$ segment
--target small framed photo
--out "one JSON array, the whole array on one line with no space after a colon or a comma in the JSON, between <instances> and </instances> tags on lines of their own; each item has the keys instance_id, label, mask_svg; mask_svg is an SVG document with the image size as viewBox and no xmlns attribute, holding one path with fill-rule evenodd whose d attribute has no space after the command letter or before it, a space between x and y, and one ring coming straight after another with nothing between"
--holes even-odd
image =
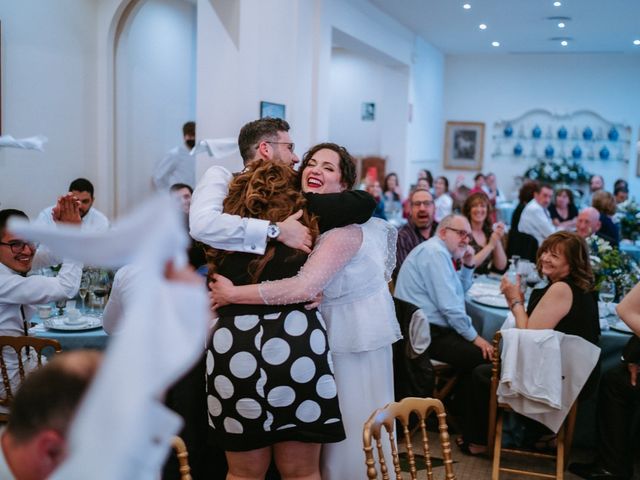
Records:
<instances>
[{"instance_id":1,"label":"small framed photo","mask_svg":"<svg viewBox=\"0 0 640 480\"><path fill-rule=\"evenodd\" d=\"M485 124L478 122L460 122L448 121L446 125L445 137L444 164L444 169L481 170L483 160L484 132Z\"/></svg>"},{"instance_id":2,"label":"small framed photo","mask_svg":"<svg viewBox=\"0 0 640 480\"><path fill-rule=\"evenodd\" d=\"M362 103L361 112L361 120L364 121L374 121L375 119L375 103L371 102L364 102Z\"/></svg>"},{"instance_id":3,"label":"small framed photo","mask_svg":"<svg viewBox=\"0 0 640 480\"><path fill-rule=\"evenodd\" d=\"M275 118L279 118L285 120L285 105L283 104L274 103L265 101L260 101L260 118L270 117Z\"/></svg>"}]
</instances>

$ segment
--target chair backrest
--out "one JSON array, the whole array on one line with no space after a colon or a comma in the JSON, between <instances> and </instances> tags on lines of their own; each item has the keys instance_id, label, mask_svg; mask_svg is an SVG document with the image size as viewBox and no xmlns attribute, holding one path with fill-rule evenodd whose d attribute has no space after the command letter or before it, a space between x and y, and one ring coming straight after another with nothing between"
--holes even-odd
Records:
<instances>
[{"instance_id":1,"label":"chair backrest","mask_svg":"<svg viewBox=\"0 0 640 480\"><path fill-rule=\"evenodd\" d=\"M496 420L498 404L497 399L497 388L500 380L501 370L501 362L500 343L502 339L500 331L497 331L494 336L493 343L493 354L491 359L492 363L489 408L488 435L488 443L489 453L491 454L493 450L496 426Z\"/></svg>"},{"instance_id":2,"label":"chair backrest","mask_svg":"<svg viewBox=\"0 0 640 480\"><path fill-rule=\"evenodd\" d=\"M365 424L363 434L363 441L368 479L378 479L374 449L374 443L383 480L391 479L389 469L392 465L396 479L403 479L400 463L399 455L394 433L397 420L402 426L402 434L406 448L409 466L409 471L411 480L417 479L416 455L414 454L409 425L409 417L413 413L418 417L424 461L428 479L433 480L432 464L426 425L426 420L430 413L435 412L438 420L439 435L444 463L446 480L454 480L453 463L451 455L451 447L446 420L446 415L444 407L440 399L408 397L398 402L393 402L373 412ZM383 448L384 429L391 447L392 464L388 463Z\"/></svg>"},{"instance_id":3,"label":"chair backrest","mask_svg":"<svg viewBox=\"0 0 640 480\"><path fill-rule=\"evenodd\" d=\"M13 399L14 394L9 372L7 366L5 355L7 350L12 353L17 357L18 369L20 383L24 380L25 376L28 372L25 368L23 350L31 356L36 358L38 367L42 366L42 356L45 349L50 348L56 353L60 353L62 351L60 343L57 340L32 337L28 336L0 336L0 367L4 389L4 394L0 399L0 406L9 407Z\"/></svg>"},{"instance_id":4,"label":"chair backrest","mask_svg":"<svg viewBox=\"0 0 640 480\"><path fill-rule=\"evenodd\" d=\"M179 436L175 436L172 441L172 445L176 453L179 465L180 479L183 480L192 480L190 473L190 466L188 462L188 453L187 448L183 440Z\"/></svg>"}]
</instances>

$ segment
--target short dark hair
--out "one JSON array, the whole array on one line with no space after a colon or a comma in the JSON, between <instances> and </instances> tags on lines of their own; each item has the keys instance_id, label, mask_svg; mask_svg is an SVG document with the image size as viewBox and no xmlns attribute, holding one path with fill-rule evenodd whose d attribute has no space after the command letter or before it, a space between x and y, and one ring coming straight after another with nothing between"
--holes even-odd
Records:
<instances>
[{"instance_id":1,"label":"short dark hair","mask_svg":"<svg viewBox=\"0 0 640 480\"><path fill-rule=\"evenodd\" d=\"M539 188L540 183L536 180L526 180L523 184L519 191L519 194L518 198L520 203L527 203L533 199L534 192L539 192L540 186Z\"/></svg>"},{"instance_id":2,"label":"short dark hair","mask_svg":"<svg viewBox=\"0 0 640 480\"><path fill-rule=\"evenodd\" d=\"M15 209L4 209L0 211L0 237L4 235L7 222L10 217L20 217L28 219L28 217L23 211Z\"/></svg>"},{"instance_id":3,"label":"short dark hair","mask_svg":"<svg viewBox=\"0 0 640 480\"><path fill-rule=\"evenodd\" d=\"M193 189L190 185L183 183L176 183L172 185L171 185L169 190L172 192L180 190L184 188L188 189L191 194L193 194Z\"/></svg>"},{"instance_id":4,"label":"short dark hair","mask_svg":"<svg viewBox=\"0 0 640 480\"><path fill-rule=\"evenodd\" d=\"M621 192L624 193L628 194L629 193L629 189L626 187L622 185L620 185L614 189L614 195L616 195Z\"/></svg>"},{"instance_id":5,"label":"short dark hair","mask_svg":"<svg viewBox=\"0 0 640 480\"><path fill-rule=\"evenodd\" d=\"M572 190L568 188L559 188L555 193L554 199L563 192L566 193L569 199L569 204L573 205L574 203L574 196Z\"/></svg>"},{"instance_id":6,"label":"short dark hair","mask_svg":"<svg viewBox=\"0 0 640 480\"><path fill-rule=\"evenodd\" d=\"M182 128L183 134L183 136L190 135L191 135L195 136L196 130L195 132L196 126L196 125L194 121L189 121L184 124Z\"/></svg>"},{"instance_id":7,"label":"short dark hair","mask_svg":"<svg viewBox=\"0 0 640 480\"><path fill-rule=\"evenodd\" d=\"M84 178L78 178L73 180L69 186L68 191L88 192L93 199L94 196L94 187L92 183L88 180Z\"/></svg>"},{"instance_id":8,"label":"short dark hair","mask_svg":"<svg viewBox=\"0 0 640 480\"><path fill-rule=\"evenodd\" d=\"M553 191L553 187L550 184L546 183L538 183L534 192L536 193L540 193L543 188L549 189L549 190Z\"/></svg>"},{"instance_id":9,"label":"short dark hair","mask_svg":"<svg viewBox=\"0 0 640 480\"><path fill-rule=\"evenodd\" d=\"M25 442L32 438L39 432L45 429L54 429L64 437L79 404L99 366L101 356L100 352L87 350L83 351L77 351L56 355L52 360L41 368L32 372L27 376L15 395L10 411L7 431L17 442Z\"/></svg>"},{"instance_id":10,"label":"short dark hair","mask_svg":"<svg viewBox=\"0 0 640 480\"><path fill-rule=\"evenodd\" d=\"M298 176L301 178L302 171L304 170L314 154L323 149L328 149L333 151L339 156L340 160L341 182L345 185L347 190L352 189L355 183L356 177L356 164L354 159L345 147L335 144L336 143L325 142L316 145L306 152L303 158L299 171L300 175Z\"/></svg>"},{"instance_id":11,"label":"short dark hair","mask_svg":"<svg viewBox=\"0 0 640 480\"><path fill-rule=\"evenodd\" d=\"M477 173L474 177L474 181L477 181L481 176L484 180L486 178L484 174L480 172L481 173Z\"/></svg>"},{"instance_id":12,"label":"short dark hair","mask_svg":"<svg viewBox=\"0 0 640 480\"><path fill-rule=\"evenodd\" d=\"M238 138L238 144L241 156L245 165L250 161L254 159L258 144L265 139L275 140L279 132L288 132L290 128L289 124L284 120L279 118L265 117L245 124L241 129Z\"/></svg>"}]
</instances>

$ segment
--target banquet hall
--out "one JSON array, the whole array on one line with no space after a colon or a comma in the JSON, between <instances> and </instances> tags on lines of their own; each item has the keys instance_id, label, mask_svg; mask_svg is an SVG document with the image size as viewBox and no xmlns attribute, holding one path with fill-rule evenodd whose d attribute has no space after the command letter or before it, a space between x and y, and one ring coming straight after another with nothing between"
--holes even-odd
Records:
<instances>
[{"instance_id":1,"label":"banquet hall","mask_svg":"<svg viewBox=\"0 0 640 480\"><path fill-rule=\"evenodd\" d=\"M20 209L32 220L69 190L72 179L90 179L93 207L116 225L152 199L159 188L153 183L159 161L186 140L185 122L194 122L194 151L188 150L195 180L192 191L212 165L237 173L245 167L237 143L239 130L247 123L263 117L278 117L288 121L291 146L298 158L321 141L345 146L356 160L356 188L372 192L391 225L406 226L411 194L423 172L446 179L454 210L460 212L478 174L495 178L498 193L491 206L493 224L505 223L504 245L522 186L528 179L551 184L554 193L564 187L574 192L577 210L591 206L590 179L600 175L604 190L614 194L616 180L623 179L629 200L611 216L620 234L620 252L640 263L640 209L634 200L640 197L640 4L633 0L546 0L513 2L508 0L25 0L0 2L0 209ZM509 309L474 302L466 295L467 314L473 321L485 320L477 334L490 342ZM452 445L456 478L492 478L491 456L465 456ZM632 333L611 329L604 320L602 368L614 366ZM589 461L596 444L595 426L586 426L579 408L573 461ZM105 348L111 337L101 327L64 340L63 349ZM609 279L616 287L615 304L635 285L620 285ZM395 173L398 197L387 191L386 177ZM59 339L65 332L47 336L46 328L35 326L38 337ZM113 273L96 272L111 288ZM493 270L495 291L504 268ZM357 459L365 479L365 455ZM437 200L434 181L426 189ZM633 220L631 226L623 222L628 209ZM432 238L437 236L436 224L429 223ZM595 401L585 410L595 416ZM455 438L460 425L449 424ZM636 456L634 479L640 474ZM567 471L566 478L581 478Z\"/></svg>"}]
</instances>

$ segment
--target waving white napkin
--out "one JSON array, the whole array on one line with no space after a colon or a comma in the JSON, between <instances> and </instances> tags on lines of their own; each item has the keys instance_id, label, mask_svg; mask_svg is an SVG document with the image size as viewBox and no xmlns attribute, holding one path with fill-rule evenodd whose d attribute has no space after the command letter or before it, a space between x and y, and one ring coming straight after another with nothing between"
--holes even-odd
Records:
<instances>
[{"instance_id":1,"label":"waving white napkin","mask_svg":"<svg viewBox=\"0 0 640 480\"><path fill-rule=\"evenodd\" d=\"M0 137L0 147L7 147L36 150L40 151L44 151L44 144L48 142L48 138L42 135L38 135L21 139L16 139L10 135L4 135Z\"/></svg>"},{"instance_id":2,"label":"waving white napkin","mask_svg":"<svg viewBox=\"0 0 640 480\"><path fill-rule=\"evenodd\" d=\"M58 255L82 260L93 265L112 267L133 261L143 272L132 286L134 301L124 307L122 334L112 338L101 367L73 423L69 436L70 457L50 478L70 480L90 478L94 480L142 480L158 478L172 438L181 426L181 419L161 403L165 391L201 356L206 336L208 312L205 287L169 282L163 276L165 262L183 255L188 243L182 216L168 195L162 194L148 202L109 231L101 233L90 233L69 227L56 229L13 222L9 226L17 235L44 242Z\"/></svg>"},{"instance_id":3,"label":"waving white napkin","mask_svg":"<svg viewBox=\"0 0 640 480\"><path fill-rule=\"evenodd\" d=\"M206 139L199 141L197 145L191 150L190 155L194 155L205 152L210 156L217 158L222 158L238 152L239 150L236 138L222 138L218 139Z\"/></svg>"}]
</instances>

